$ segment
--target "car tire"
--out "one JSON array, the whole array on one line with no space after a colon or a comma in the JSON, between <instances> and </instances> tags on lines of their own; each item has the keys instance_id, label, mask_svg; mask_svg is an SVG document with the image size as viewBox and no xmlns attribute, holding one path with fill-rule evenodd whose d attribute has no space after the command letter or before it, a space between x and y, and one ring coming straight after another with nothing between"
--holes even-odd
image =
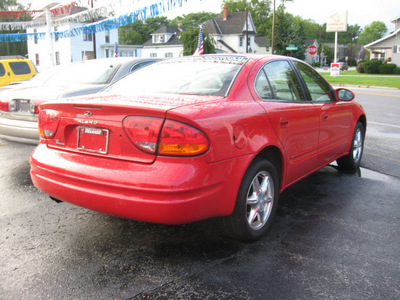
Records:
<instances>
[{"instance_id":1,"label":"car tire","mask_svg":"<svg viewBox=\"0 0 400 300\"><path fill-rule=\"evenodd\" d=\"M337 158L337 163L340 169L347 170L354 170L360 168L361 159L363 154L365 133L364 127L362 123L358 122L356 126L354 131L352 140L349 154L338 159Z\"/></svg>"},{"instance_id":2,"label":"car tire","mask_svg":"<svg viewBox=\"0 0 400 300\"><path fill-rule=\"evenodd\" d=\"M264 159L257 159L248 168L242 180L238 193L234 210L232 214L224 218L222 223L224 233L234 238L246 241L254 241L259 239L267 233L275 215L277 207L279 195L279 180L278 173L275 166L269 161Z\"/></svg>"}]
</instances>

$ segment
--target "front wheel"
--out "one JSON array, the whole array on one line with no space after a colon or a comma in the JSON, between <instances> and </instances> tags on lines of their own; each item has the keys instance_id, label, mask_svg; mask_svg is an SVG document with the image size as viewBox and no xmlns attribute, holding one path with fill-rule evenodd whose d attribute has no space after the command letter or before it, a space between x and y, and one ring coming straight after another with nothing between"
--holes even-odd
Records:
<instances>
[{"instance_id":1,"label":"front wheel","mask_svg":"<svg viewBox=\"0 0 400 300\"><path fill-rule=\"evenodd\" d=\"M360 166L362 156L364 147L364 133L365 133L363 124L360 122L358 122L355 128L353 136L349 154L345 156L340 158L337 160L338 166L342 169L347 170L351 170L358 169Z\"/></svg>"},{"instance_id":2,"label":"front wheel","mask_svg":"<svg viewBox=\"0 0 400 300\"><path fill-rule=\"evenodd\" d=\"M265 235L269 228L273 220L277 207L279 195L279 181L278 174L275 167L269 160L259 159L252 163L246 172L242 180L237 197L235 207L233 213L223 219L223 223L224 231L232 237L243 240L252 241L259 239Z\"/></svg>"}]
</instances>

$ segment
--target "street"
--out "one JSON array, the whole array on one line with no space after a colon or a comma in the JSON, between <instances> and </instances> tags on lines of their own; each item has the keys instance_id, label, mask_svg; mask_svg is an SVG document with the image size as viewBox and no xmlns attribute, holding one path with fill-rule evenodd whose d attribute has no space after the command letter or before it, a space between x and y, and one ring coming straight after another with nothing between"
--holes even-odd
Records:
<instances>
[{"instance_id":1,"label":"street","mask_svg":"<svg viewBox=\"0 0 400 300\"><path fill-rule=\"evenodd\" d=\"M334 165L325 167L283 192L274 224L266 237L254 243L245 243L227 238L215 230L214 219L182 226L167 226L137 222L109 216L65 203L58 204L34 187L29 176L29 156L35 146L15 143L0 139L1 168L0 173L0 298L5 299L400 299L400 118L400 90L352 88L367 113L368 126L362 168L355 174L340 173Z\"/></svg>"}]
</instances>

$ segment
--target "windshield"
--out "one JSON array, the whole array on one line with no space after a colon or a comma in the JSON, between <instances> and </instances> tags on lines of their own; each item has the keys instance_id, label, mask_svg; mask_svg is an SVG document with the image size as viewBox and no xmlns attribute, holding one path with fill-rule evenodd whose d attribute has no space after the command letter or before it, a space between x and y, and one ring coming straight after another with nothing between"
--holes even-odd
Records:
<instances>
[{"instance_id":1,"label":"windshield","mask_svg":"<svg viewBox=\"0 0 400 300\"><path fill-rule=\"evenodd\" d=\"M133 73L109 87L106 92L112 94L132 95L154 93L180 94L193 95L208 95L225 96L233 80L240 69L247 59L242 57L222 56L193 56L163 61L139 70Z\"/></svg>"}]
</instances>

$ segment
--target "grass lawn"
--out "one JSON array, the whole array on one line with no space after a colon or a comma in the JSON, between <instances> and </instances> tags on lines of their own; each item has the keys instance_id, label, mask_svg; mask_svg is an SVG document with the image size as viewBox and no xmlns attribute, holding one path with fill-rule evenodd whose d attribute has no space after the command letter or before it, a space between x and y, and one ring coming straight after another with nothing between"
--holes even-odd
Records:
<instances>
[{"instance_id":1,"label":"grass lawn","mask_svg":"<svg viewBox=\"0 0 400 300\"><path fill-rule=\"evenodd\" d=\"M321 72L321 75L332 85L345 85L366 86L371 87L369 86L391 87L400 89L400 75L387 75L365 74L361 74L354 70L344 71L340 72L341 75L337 77L330 76L330 72Z\"/></svg>"}]
</instances>

